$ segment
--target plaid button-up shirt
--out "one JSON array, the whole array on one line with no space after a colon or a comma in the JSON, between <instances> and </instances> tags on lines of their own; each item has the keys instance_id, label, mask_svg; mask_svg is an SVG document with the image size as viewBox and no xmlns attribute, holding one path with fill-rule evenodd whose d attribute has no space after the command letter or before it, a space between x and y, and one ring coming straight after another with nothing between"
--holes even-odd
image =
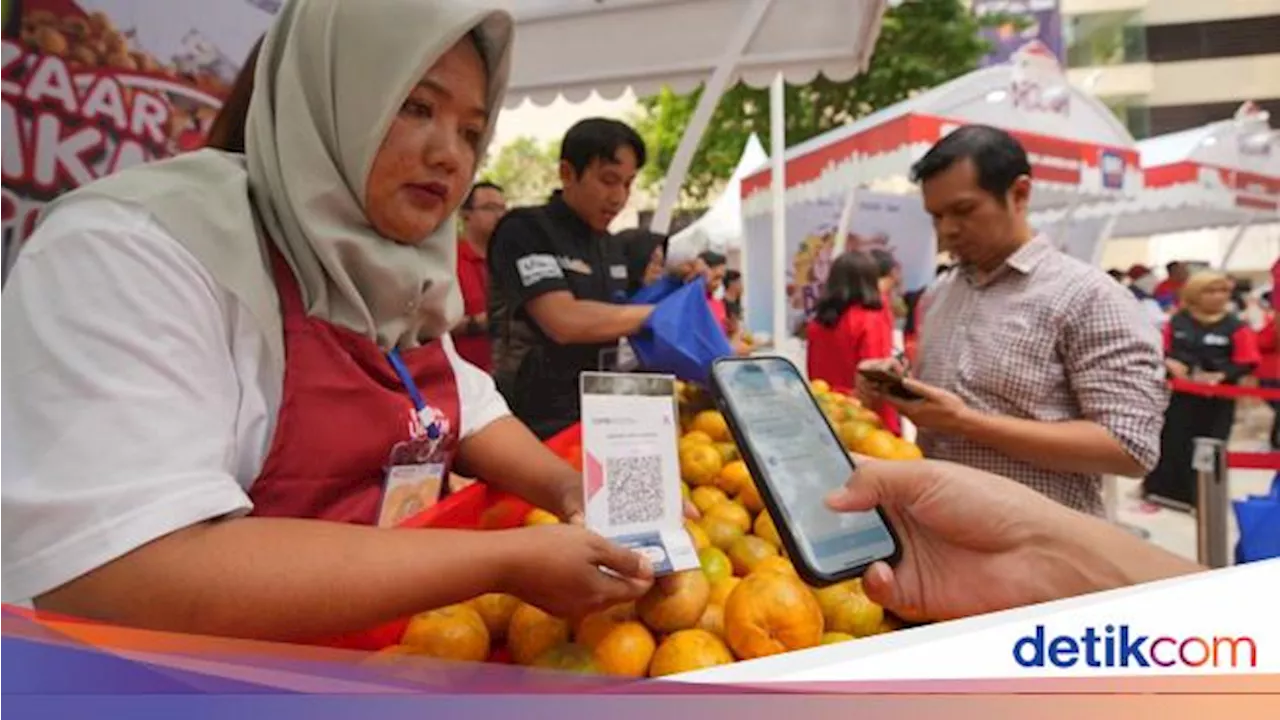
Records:
<instances>
[{"instance_id":1,"label":"plaid button-up shirt","mask_svg":"<svg viewBox=\"0 0 1280 720\"><path fill-rule=\"evenodd\" d=\"M919 357L915 375L924 382L948 390L976 411L1044 422L1086 419L1102 425L1148 472L1157 463L1166 401L1161 338L1144 316L1133 295L1106 274L1058 251L1045 236L1039 236L1015 252L1002 267L980 281L972 269L960 267L940 278L922 299ZM1015 479L1069 507L1096 515L1102 515L1101 475L1050 471L966 439L922 430L920 445L928 457L960 463Z\"/></svg>"}]
</instances>

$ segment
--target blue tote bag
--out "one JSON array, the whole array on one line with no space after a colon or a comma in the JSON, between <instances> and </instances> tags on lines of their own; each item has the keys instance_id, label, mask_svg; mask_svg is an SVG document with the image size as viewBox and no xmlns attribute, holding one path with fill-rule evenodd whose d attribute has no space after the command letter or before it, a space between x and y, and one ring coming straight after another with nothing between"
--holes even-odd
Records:
<instances>
[{"instance_id":1,"label":"blue tote bag","mask_svg":"<svg viewBox=\"0 0 1280 720\"><path fill-rule=\"evenodd\" d=\"M646 370L672 374L684 380L705 384L709 381L710 366L714 360L734 353L722 328L713 316L706 300L705 280L699 278L687 284L659 282L643 289L632 298L632 302L655 302L637 299L651 288L660 288L649 293L648 297L660 297L655 310L639 333L630 337L628 341L641 367Z\"/></svg>"},{"instance_id":2,"label":"blue tote bag","mask_svg":"<svg viewBox=\"0 0 1280 720\"><path fill-rule=\"evenodd\" d=\"M1273 479L1269 494L1262 496L1252 496L1233 502L1234 509L1239 530L1239 539L1236 549L1236 563L1239 564L1275 558L1280 558L1280 472Z\"/></svg>"}]
</instances>

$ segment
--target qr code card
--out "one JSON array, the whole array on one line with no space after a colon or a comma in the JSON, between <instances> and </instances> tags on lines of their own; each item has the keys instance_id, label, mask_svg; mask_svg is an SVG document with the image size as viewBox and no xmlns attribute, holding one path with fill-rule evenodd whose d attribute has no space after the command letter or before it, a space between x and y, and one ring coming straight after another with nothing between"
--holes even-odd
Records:
<instances>
[{"instance_id":1,"label":"qr code card","mask_svg":"<svg viewBox=\"0 0 1280 720\"><path fill-rule=\"evenodd\" d=\"M588 372L581 375L584 485L584 500L587 528L650 557L659 576L700 566L692 540L684 528L677 445L677 427L674 377L663 375Z\"/></svg>"}]
</instances>

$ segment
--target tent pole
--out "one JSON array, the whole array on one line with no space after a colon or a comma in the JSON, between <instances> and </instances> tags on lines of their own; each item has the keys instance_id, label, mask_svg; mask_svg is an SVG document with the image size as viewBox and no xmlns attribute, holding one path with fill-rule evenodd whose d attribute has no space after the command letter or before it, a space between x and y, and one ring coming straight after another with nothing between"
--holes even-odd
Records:
<instances>
[{"instance_id":1,"label":"tent pole","mask_svg":"<svg viewBox=\"0 0 1280 720\"><path fill-rule=\"evenodd\" d=\"M835 236L833 242L833 253L838 254L843 251L849 231L856 202L858 186L857 182L852 182L846 194L845 199L838 222Z\"/></svg>"},{"instance_id":2,"label":"tent pole","mask_svg":"<svg viewBox=\"0 0 1280 720\"><path fill-rule=\"evenodd\" d=\"M1243 236L1252 223L1253 215L1251 214L1244 217L1230 241L1225 251L1222 256L1219 269L1225 272L1231 258L1242 240Z\"/></svg>"},{"instance_id":3,"label":"tent pole","mask_svg":"<svg viewBox=\"0 0 1280 720\"><path fill-rule=\"evenodd\" d=\"M655 213L650 224L650 231L668 234L675 206L695 153L720 99L724 93L743 53L758 29L774 0L756 0L742 16L738 26L717 66L705 84L696 109L687 126L665 177Z\"/></svg>"},{"instance_id":4,"label":"tent pole","mask_svg":"<svg viewBox=\"0 0 1280 720\"><path fill-rule=\"evenodd\" d=\"M1100 266L1102 261L1103 253L1106 243L1111 239L1120 215L1120 211L1115 211L1108 217L1097 238L1091 253L1091 260L1090 264L1094 266Z\"/></svg>"},{"instance_id":5,"label":"tent pole","mask_svg":"<svg viewBox=\"0 0 1280 720\"><path fill-rule=\"evenodd\" d=\"M784 341L788 338L787 325L787 310L789 298L786 292L786 231L785 94L785 78L778 72L770 88L770 118L772 177L772 261L771 265L772 281L772 339L775 351L782 352Z\"/></svg>"}]
</instances>

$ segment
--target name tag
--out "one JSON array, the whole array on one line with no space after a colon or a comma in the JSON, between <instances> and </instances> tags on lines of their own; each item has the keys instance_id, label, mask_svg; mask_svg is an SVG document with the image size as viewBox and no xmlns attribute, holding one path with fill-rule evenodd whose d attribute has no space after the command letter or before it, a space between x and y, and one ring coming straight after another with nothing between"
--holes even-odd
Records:
<instances>
[{"instance_id":1,"label":"name tag","mask_svg":"<svg viewBox=\"0 0 1280 720\"><path fill-rule=\"evenodd\" d=\"M378 523L379 527L393 527L434 505L438 500L444 478L444 465L439 463L425 463L413 465L400 465L390 468L387 474Z\"/></svg>"},{"instance_id":2,"label":"name tag","mask_svg":"<svg viewBox=\"0 0 1280 720\"><path fill-rule=\"evenodd\" d=\"M1221 335L1211 334L1206 334L1203 339L1205 345L1224 347L1230 345L1230 338Z\"/></svg>"},{"instance_id":3,"label":"name tag","mask_svg":"<svg viewBox=\"0 0 1280 720\"><path fill-rule=\"evenodd\" d=\"M611 278L619 280L623 280L627 279L627 269L625 265L614 265L610 267Z\"/></svg>"}]
</instances>

